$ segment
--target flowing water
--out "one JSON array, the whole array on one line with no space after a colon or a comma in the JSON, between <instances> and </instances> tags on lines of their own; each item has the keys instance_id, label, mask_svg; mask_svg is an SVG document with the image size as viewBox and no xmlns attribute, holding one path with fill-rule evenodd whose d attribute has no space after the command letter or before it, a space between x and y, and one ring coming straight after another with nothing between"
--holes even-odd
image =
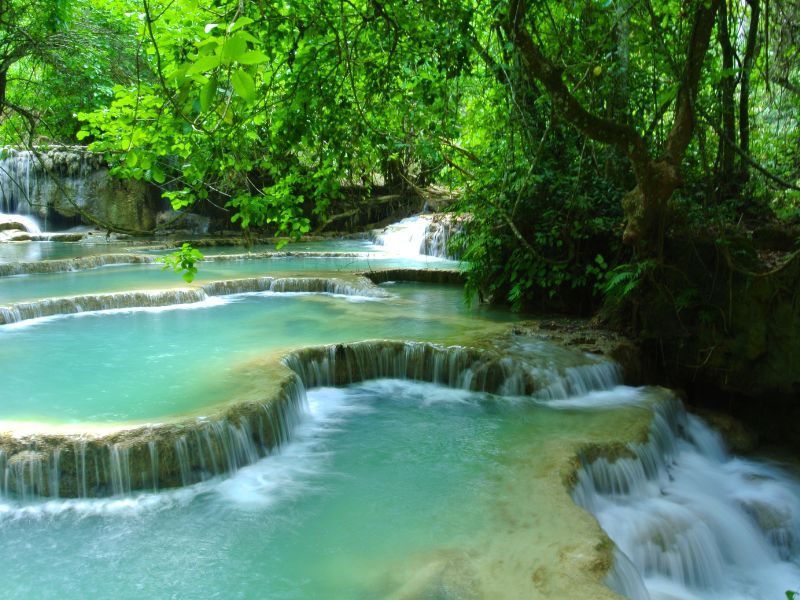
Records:
<instances>
[{"instance_id":1,"label":"flowing water","mask_svg":"<svg viewBox=\"0 0 800 600\"><path fill-rule=\"evenodd\" d=\"M142 264L115 264L94 269L4 277L0 278L0 305L53 297L112 292L117 291L175 287L187 285L171 271L164 271L160 264L146 263ZM456 263L439 259L405 259L382 255L350 256L298 256L204 262L200 264L195 283L200 284L218 280L271 275L295 275L326 274L337 275L393 268L425 268L431 266L438 268L455 267Z\"/></svg>"},{"instance_id":2,"label":"flowing water","mask_svg":"<svg viewBox=\"0 0 800 600\"><path fill-rule=\"evenodd\" d=\"M422 255L446 258L449 257L448 246L451 230L451 225L446 221L435 222L432 215L415 215L388 226L375 235L375 244L391 253L408 257L414 257Z\"/></svg>"},{"instance_id":3,"label":"flowing water","mask_svg":"<svg viewBox=\"0 0 800 600\"><path fill-rule=\"evenodd\" d=\"M514 527L529 513L537 513L536 484L517 485L516 477L528 467L522 460L526 453L582 431L611 426L607 414L570 415L523 402L509 402L491 395L399 380L380 380L341 388L320 388L309 392L307 412L291 443L277 453L225 479L216 479L184 490L101 500L58 500L22 505L0 500L0 527L4 542L0 550L0 570L5 594L49 598L109 597L122 598L161 597L294 598L470 597L492 587L491 569L516 570L502 565L513 553L544 534ZM530 587L530 574L521 568L514 578L503 581L504 597L526 597ZM505 532L505 552L488 545L500 527ZM558 541L551 529L544 537L552 544ZM520 512L512 507L522 502L533 504ZM564 523L563 538L569 539L570 524Z\"/></svg>"},{"instance_id":4,"label":"flowing water","mask_svg":"<svg viewBox=\"0 0 800 600\"><path fill-rule=\"evenodd\" d=\"M459 287L404 283L370 284L349 274L387 267L454 267L455 263L424 257L424 218L415 218L386 233L382 249L357 240L302 248L316 256L228 258L202 263L197 282L189 287L149 262L0 278L0 305L15 305L19 322L0 326L0 420L16 425L88 427L189 417L198 427L195 445L188 433L166 440L139 441L150 454L140 474L132 446L113 442L100 449L106 458L90 463L83 437L60 456L58 448L43 462L44 442L12 457L0 449L0 579L7 597L76 598L95 597L446 598L606 598L612 594L593 584L603 542L594 520L570 499L594 515L617 546L607 585L630 598L682 599L780 598L800 585L800 485L777 465L730 456L716 434L664 390L625 387L616 366L527 336L512 336L490 351L423 345L365 344L303 352L304 347L382 338L455 344L499 337L514 316L501 310L464 306ZM294 350L284 364L296 373L295 402L273 416L274 441L255 447L249 421L207 422L207 411L268 388L279 358ZM73 453L84 469L68 499L55 497ZM70 248L42 251L52 259L90 255ZM177 483L160 471L171 459L181 463ZM202 444L208 444L203 469L189 463ZM29 484L35 468L49 483ZM241 249L213 249L216 255L237 254ZM369 254L320 256L331 251Z\"/></svg>"},{"instance_id":5,"label":"flowing water","mask_svg":"<svg viewBox=\"0 0 800 600\"><path fill-rule=\"evenodd\" d=\"M468 327L479 328L482 323L509 319L503 311L464 308L460 289L417 284L399 284L383 287L393 295L382 300L365 296L343 297L262 293L245 294L174 307L94 313L24 322L17 326L0 327L0 362L10 366L0 381L0 419L55 422L112 421L149 419L189 411L223 401L248 385L246 363L269 351L326 343L375 338L406 339L445 339ZM49 373L44 381L38 374Z\"/></svg>"}]
</instances>

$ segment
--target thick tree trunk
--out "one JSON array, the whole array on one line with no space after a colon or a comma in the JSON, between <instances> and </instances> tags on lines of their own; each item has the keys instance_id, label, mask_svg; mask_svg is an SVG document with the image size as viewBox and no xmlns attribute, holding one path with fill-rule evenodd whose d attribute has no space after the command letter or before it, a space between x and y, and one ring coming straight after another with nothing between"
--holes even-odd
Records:
<instances>
[{"instance_id":1,"label":"thick tree trunk","mask_svg":"<svg viewBox=\"0 0 800 600\"><path fill-rule=\"evenodd\" d=\"M6 101L7 79L7 70L3 69L5 70L0 70L0 116L1 118L5 111Z\"/></svg>"},{"instance_id":2,"label":"thick tree trunk","mask_svg":"<svg viewBox=\"0 0 800 600\"><path fill-rule=\"evenodd\" d=\"M734 96L736 83L733 71L734 65L734 54L731 42L728 21L727 0L721 0L718 15L718 35L722 56L722 67L725 73L720 82L720 99L722 130L725 136L730 140L736 140L735 105ZM731 185L734 181L735 155L734 148L721 137L719 143L719 171L717 175L717 186L719 195L722 199L734 192Z\"/></svg>"},{"instance_id":3,"label":"thick tree trunk","mask_svg":"<svg viewBox=\"0 0 800 600\"><path fill-rule=\"evenodd\" d=\"M758 29L760 17L760 0L747 0L750 7L750 20L742 68L740 91L739 114L740 142L740 149L746 155L750 154L749 146L750 138L749 108L750 78L758 50ZM742 181L746 181L749 176L749 166L747 162L742 160L739 167Z\"/></svg>"}]
</instances>

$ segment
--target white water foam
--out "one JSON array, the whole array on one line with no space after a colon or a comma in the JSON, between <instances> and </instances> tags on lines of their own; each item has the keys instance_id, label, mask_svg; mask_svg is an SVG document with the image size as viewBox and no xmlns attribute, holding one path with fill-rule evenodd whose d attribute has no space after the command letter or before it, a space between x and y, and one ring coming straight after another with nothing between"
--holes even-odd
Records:
<instances>
[{"instance_id":1,"label":"white water foam","mask_svg":"<svg viewBox=\"0 0 800 600\"><path fill-rule=\"evenodd\" d=\"M677 402L657 412L649 442L632 448L637 458L600 459L584 467L573 495L577 503L593 513L622 553L608 583L628 597L658 600L699 598L711 600L782 598L785 591L800 586L800 485L777 467L728 455L719 436L698 418L687 414Z\"/></svg>"},{"instance_id":2,"label":"white water foam","mask_svg":"<svg viewBox=\"0 0 800 600\"><path fill-rule=\"evenodd\" d=\"M387 226L383 231L375 235L375 244L384 248L386 252L399 256L409 258L418 258L423 256L429 259L447 259L447 244L449 236L449 227L441 223L435 226L432 215L416 215Z\"/></svg>"},{"instance_id":3,"label":"white water foam","mask_svg":"<svg viewBox=\"0 0 800 600\"><path fill-rule=\"evenodd\" d=\"M12 214L0 213L0 223L6 223L11 222L18 223L23 226L28 233L38 234L41 233L41 229L37 220L31 215Z\"/></svg>"},{"instance_id":4,"label":"white water foam","mask_svg":"<svg viewBox=\"0 0 800 600\"><path fill-rule=\"evenodd\" d=\"M382 233L376 236L376 244L382 246L386 251L400 256L415 257L422 255L426 234L431 222L431 218L419 215L404 219L385 228Z\"/></svg>"},{"instance_id":5,"label":"white water foam","mask_svg":"<svg viewBox=\"0 0 800 600\"><path fill-rule=\"evenodd\" d=\"M136 517L146 513L188 505L199 496L216 495L228 505L243 508L260 508L288 500L313 488L314 476L323 473L329 456L326 442L343 420L354 413L369 411L369 407L359 406L345 390L333 388L320 388L309 392L307 407L301 422L294 431L292 441L270 455L226 477L219 477L189 486L176 489L97 499L56 499L38 502L21 502L0 497L0 520L37 520L71 515L79 518L102 516Z\"/></svg>"}]
</instances>

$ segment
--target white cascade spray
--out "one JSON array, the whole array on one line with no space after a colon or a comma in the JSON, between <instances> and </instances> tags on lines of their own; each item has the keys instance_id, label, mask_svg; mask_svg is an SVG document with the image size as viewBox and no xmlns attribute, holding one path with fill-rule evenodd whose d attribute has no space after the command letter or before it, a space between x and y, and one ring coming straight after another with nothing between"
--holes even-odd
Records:
<instances>
[{"instance_id":1,"label":"white cascade spray","mask_svg":"<svg viewBox=\"0 0 800 600\"><path fill-rule=\"evenodd\" d=\"M376 235L376 244L384 247L388 252L402 256L414 257L422 255L427 232L432 220L431 216L423 215L417 215L402 220L386 227L380 234Z\"/></svg>"},{"instance_id":2,"label":"white cascade spray","mask_svg":"<svg viewBox=\"0 0 800 600\"><path fill-rule=\"evenodd\" d=\"M697 417L687 414L680 403L676 400L658 406L647 443L630 446L632 456L610 460L602 458L583 466L573 493L576 503L593 513L619 549L615 568L607 583L626 597L637 599L717 598L736 599L780 598L800 584L800 486L779 469L765 463L729 456L719 436Z\"/></svg>"},{"instance_id":3,"label":"white cascade spray","mask_svg":"<svg viewBox=\"0 0 800 600\"><path fill-rule=\"evenodd\" d=\"M386 227L382 232L375 234L375 243L385 248L387 252L401 256L412 258L423 256L443 258L452 258L448 252L447 246L453 227L450 219L442 219L436 220L433 215L416 215L402 220Z\"/></svg>"}]
</instances>

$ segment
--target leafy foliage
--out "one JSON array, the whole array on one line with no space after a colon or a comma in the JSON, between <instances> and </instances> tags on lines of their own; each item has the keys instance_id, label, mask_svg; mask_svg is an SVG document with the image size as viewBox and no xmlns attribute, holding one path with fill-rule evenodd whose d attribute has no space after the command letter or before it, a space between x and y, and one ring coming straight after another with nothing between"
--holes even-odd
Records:
<instances>
[{"instance_id":1,"label":"leafy foliage","mask_svg":"<svg viewBox=\"0 0 800 600\"><path fill-rule=\"evenodd\" d=\"M356 0L285 3L179 0L12 0L0 20L0 50L7 51L8 101L22 111L6 110L0 129L4 143L48 137L59 140L77 139L105 156L119 177L150 181L177 210L203 203L243 228L263 228L286 238L309 233L348 186L370 187L379 181L407 193L431 183L446 185L461 195L456 208L466 215L463 235L456 241L466 257L470 292L525 308L548 298L557 304L594 304L600 293L633 295L649 266L619 242L624 216L619 203L641 176L630 166L635 152L588 139L586 129L533 71L507 19L516 6L520 20L574 101L589 114L631 129L642 139L640 151L658 158L666 152L679 103L695 13L703 7L720 6L692 105L692 137L679 168L682 185L667 201L660 237L678 229L725 231L775 211L785 218L798 218L798 117L797 10L791 3L778 2L759 17L758 1L544 2L419 2ZM743 32L756 32L755 47ZM731 114L731 93L740 107Z\"/></svg>"},{"instance_id":2,"label":"leafy foliage","mask_svg":"<svg viewBox=\"0 0 800 600\"><path fill-rule=\"evenodd\" d=\"M157 261L165 264L162 270L172 269L176 273L181 273L182 278L189 284L193 281L198 271L196 263L204 259L204 255L198 250L194 248L188 243L183 243L181 248L174 252L158 258Z\"/></svg>"}]
</instances>

